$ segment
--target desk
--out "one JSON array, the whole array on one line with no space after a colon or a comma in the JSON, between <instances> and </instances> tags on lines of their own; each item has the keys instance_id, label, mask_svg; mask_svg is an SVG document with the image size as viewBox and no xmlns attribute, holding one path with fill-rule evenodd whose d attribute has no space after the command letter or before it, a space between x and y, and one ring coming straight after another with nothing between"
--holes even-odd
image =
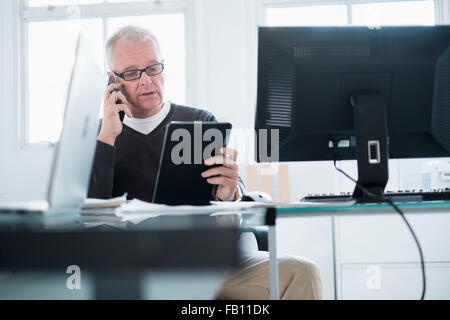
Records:
<instances>
[{"instance_id":1,"label":"desk","mask_svg":"<svg viewBox=\"0 0 450 320\"><path fill-rule=\"evenodd\" d=\"M0 268L10 268L14 265L22 268L33 267L43 270L70 265L75 257L87 265L97 276L96 283L99 288L97 298L105 297L106 293L100 289L104 288L105 280L97 270L106 269L115 272L126 269L133 271L178 268L232 267L238 264L238 230L231 228L211 228L211 217L206 216L162 217L148 219L135 226L128 224L124 230L114 228L110 230L94 229L86 229L79 218L72 222L51 222L44 224L41 219L28 216L16 217L0 215ZM278 299L278 273L276 243L276 218L337 216L394 215L398 214L387 204L359 204L348 206L332 205L308 207L282 206L273 208L259 207L237 210L243 216L243 225L269 225L270 289L271 299ZM450 213L450 201L444 202L404 203L397 205L407 214ZM138 279L123 277L123 282L135 282L135 286L128 293L129 297L140 298ZM120 248L120 250L111 250L111 243ZM126 260L119 252L127 252ZM172 259L181 255L182 259ZM147 250L156 247L160 250ZM96 245L92 246L94 238ZM47 258L42 260L42 254ZM198 240L207 238L207 241ZM198 254L207 252L211 254ZM219 245L221 250L216 250Z\"/></svg>"},{"instance_id":2,"label":"desk","mask_svg":"<svg viewBox=\"0 0 450 320\"><path fill-rule=\"evenodd\" d=\"M190 270L227 269L237 266L239 260L238 231L236 227L219 227L214 225L213 217L198 216L178 217L174 219L153 219L136 225L128 224L125 229L99 227L86 228L79 214L74 213L59 216L47 217L32 215L4 214L0 215L0 270L65 271L67 267L74 264L94 275L95 297L99 299L140 299L142 293L139 276L143 271L164 270Z\"/></svg>"},{"instance_id":3,"label":"desk","mask_svg":"<svg viewBox=\"0 0 450 320\"><path fill-rule=\"evenodd\" d=\"M275 213L276 218L309 217L323 217L356 216L379 215L398 215L389 204L355 204L350 206L346 205L342 206L331 203L328 205L312 206L308 207L282 206L275 208ZM450 213L450 201L439 201L434 202L408 203L397 203L397 206L404 212L406 216L412 214L422 214L437 213L441 214ZM270 256L270 283L271 299L278 299L278 276L276 260L276 233L275 220L273 223L269 223L269 246ZM261 217L249 215L244 217L244 224L254 225L261 222ZM335 245L333 242L333 261L336 261L335 254Z\"/></svg>"}]
</instances>

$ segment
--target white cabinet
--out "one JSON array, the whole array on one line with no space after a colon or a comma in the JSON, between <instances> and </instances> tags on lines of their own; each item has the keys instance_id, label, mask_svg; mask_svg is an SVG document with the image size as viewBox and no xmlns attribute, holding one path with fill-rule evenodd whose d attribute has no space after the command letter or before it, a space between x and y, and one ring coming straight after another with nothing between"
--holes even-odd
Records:
<instances>
[{"instance_id":1,"label":"white cabinet","mask_svg":"<svg viewBox=\"0 0 450 320\"><path fill-rule=\"evenodd\" d=\"M415 263L411 264L394 263L392 264L379 264L375 265L363 264L345 264L341 265L341 279L338 284L340 295L340 299L352 300L357 299L399 299L403 300L412 299L419 299L422 291L422 279L420 265ZM426 263L426 278L427 282L426 299L450 299L450 263Z\"/></svg>"},{"instance_id":2,"label":"white cabinet","mask_svg":"<svg viewBox=\"0 0 450 320\"><path fill-rule=\"evenodd\" d=\"M416 299L420 297L422 282L419 253L414 240L402 219L397 213L390 216L378 215L335 218L336 238L335 236L338 297L342 299ZM410 214L406 215L420 242L425 257L427 281L427 299L450 299L450 214Z\"/></svg>"}]
</instances>

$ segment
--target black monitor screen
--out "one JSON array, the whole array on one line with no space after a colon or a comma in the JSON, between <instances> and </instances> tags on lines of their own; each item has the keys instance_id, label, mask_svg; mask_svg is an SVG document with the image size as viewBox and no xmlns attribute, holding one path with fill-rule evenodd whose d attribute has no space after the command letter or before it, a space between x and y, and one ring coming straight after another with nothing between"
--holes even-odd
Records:
<instances>
[{"instance_id":1,"label":"black monitor screen","mask_svg":"<svg viewBox=\"0 0 450 320\"><path fill-rule=\"evenodd\" d=\"M351 27L259 27L258 82L256 129L279 129L279 161L300 161L333 160L333 146L338 145L339 160L355 159L354 107L351 101L352 96L378 94L385 103L388 157L396 158L450 157L450 26L445 26L431 27L387 27L381 28ZM257 161L265 161L260 155L262 150L257 150ZM269 138L269 154L273 154Z\"/></svg>"}]
</instances>

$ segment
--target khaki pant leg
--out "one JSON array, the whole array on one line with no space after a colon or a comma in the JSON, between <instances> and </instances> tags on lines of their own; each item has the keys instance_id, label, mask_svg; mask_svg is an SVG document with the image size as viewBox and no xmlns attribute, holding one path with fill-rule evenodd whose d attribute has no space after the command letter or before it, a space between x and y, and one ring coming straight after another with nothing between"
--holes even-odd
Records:
<instances>
[{"instance_id":1,"label":"khaki pant leg","mask_svg":"<svg viewBox=\"0 0 450 320\"><path fill-rule=\"evenodd\" d=\"M269 272L269 257L268 252L264 252L258 251L246 257L240 268L235 272L228 275L218 293L216 297L219 299L230 300L266 300L270 298ZM286 255L282 255L278 260L279 282L279 295L280 299L300 300L306 299L310 300L315 299L322 299L322 285L319 271L314 263L306 259Z\"/></svg>"}]
</instances>

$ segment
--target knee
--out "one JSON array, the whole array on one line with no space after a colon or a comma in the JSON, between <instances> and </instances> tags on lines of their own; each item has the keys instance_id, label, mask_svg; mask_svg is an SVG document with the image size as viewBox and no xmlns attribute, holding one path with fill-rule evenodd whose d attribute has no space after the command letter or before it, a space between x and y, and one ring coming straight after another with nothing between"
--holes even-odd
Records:
<instances>
[{"instance_id":1,"label":"knee","mask_svg":"<svg viewBox=\"0 0 450 320\"><path fill-rule=\"evenodd\" d=\"M303 258L289 256L282 259L279 263L280 273L289 274L293 277L297 277L305 279L305 278L311 281L316 282L320 282L320 272L317 266L313 261Z\"/></svg>"},{"instance_id":2,"label":"knee","mask_svg":"<svg viewBox=\"0 0 450 320\"><path fill-rule=\"evenodd\" d=\"M309 260L303 258L287 257L279 262L279 268L280 282L285 290L280 293L282 299L299 299L318 300L323 299L322 284L320 277L320 272L316 264Z\"/></svg>"}]
</instances>

